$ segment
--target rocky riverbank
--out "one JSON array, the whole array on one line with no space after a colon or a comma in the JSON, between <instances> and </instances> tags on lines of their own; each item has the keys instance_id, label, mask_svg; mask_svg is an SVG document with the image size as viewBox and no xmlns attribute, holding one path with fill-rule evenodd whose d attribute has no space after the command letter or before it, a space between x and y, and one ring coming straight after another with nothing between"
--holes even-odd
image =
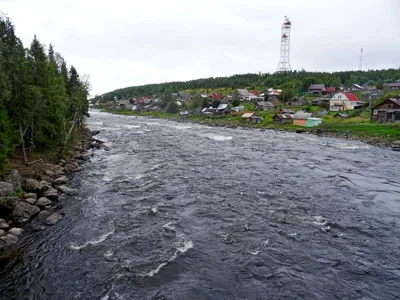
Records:
<instances>
[{"instance_id":1,"label":"rocky riverbank","mask_svg":"<svg viewBox=\"0 0 400 300\"><path fill-rule=\"evenodd\" d=\"M69 177L72 173L81 171L85 162L90 160L91 151L102 148L108 150L103 142L93 137L99 133L85 129L81 136L81 143L73 150L69 151L67 159L61 160L56 164L47 163L43 161L36 162L33 171L28 174L21 175L17 169L11 170L9 174L4 181L0 181L0 251L5 250L17 243L24 232L42 230L49 226L56 224L62 217L60 210L59 200L63 197L72 195L76 193L76 189L68 185Z\"/></svg>"}]
</instances>

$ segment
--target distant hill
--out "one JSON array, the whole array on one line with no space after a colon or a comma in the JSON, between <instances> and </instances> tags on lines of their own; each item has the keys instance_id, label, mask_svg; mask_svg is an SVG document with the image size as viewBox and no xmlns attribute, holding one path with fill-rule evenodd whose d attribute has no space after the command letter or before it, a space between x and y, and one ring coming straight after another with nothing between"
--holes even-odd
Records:
<instances>
[{"instance_id":1,"label":"distant hill","mask_svg":"<svg viewBox=\"0 0 400 300\"><path fill-rule=\"evenodd\" d=\"M298 93L306 92L310 84L315 83L323 83L329 86L337 87L346 86L352 83L356 83L361 85L380 86L386 82L392 82L400 79L400 69L388 69L386 70L348 71L335 72L331 73L327 72L320 72L296 71L280 73L266 74L248 74L234 75L227 77L211 77L179 82L171 82L127 87L119 89L103 94L102 101L108 101L112 99L116 96L118 99L145 96L161 95L165 92L169 92L188 91L194 93L203 93L219 92L225 95L230 93L237 88L247 88L251 90L255 90L262 91L270 87L281 88L292 88Z\"/></svg>"}]
</instances>

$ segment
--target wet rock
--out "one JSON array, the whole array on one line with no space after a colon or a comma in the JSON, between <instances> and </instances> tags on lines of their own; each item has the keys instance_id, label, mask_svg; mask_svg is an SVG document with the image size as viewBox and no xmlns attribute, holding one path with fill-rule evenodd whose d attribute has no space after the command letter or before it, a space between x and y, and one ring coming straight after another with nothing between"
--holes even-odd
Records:
<instances>
[{"instance_id":1,"label":"wet rock","mask_svg":"<svg viewBox=\"0 0 400 300\"><path fill-rule=\"evenodd\" d=\"M1 229L0 230L0 237L1 237L7 234L5 230Z\"/></svg>"},{"instance_id":2,"label":"wet rock","mask_svg":"<svg viewBox=\"0 0 400 300\"><path fill-rule=\"evenodd\" d=\"M36 199L30 198L26 199L25 198L25 202L26 202L30 204L35 205L36 201Z\"/></svg>"},{"instance_id":3,"label":"wet rock","mask_svg":"<svg viewBox=\"0 0 400 300\"><path fill-rule=\"evenodd\" d=\"M17 243L19 239L15 236L11 234L7 234L7 235L1 237L0 240L0 248L3 248Z\"/></svg>"},{"instance_id":4,"label":"wet rock","mask_svg":"<svg viewBox=\"0 0 400 300\"><path fill-rule=\"evenodd\" d=\"M64 166L66 163L66 161L61 159L60 162L59 162L61 166Z\"/></svg>"},{"instance_id":5,"label":"wet rock","mask_svg":"<svg viewBox=\"0 0 400 300\"><path fill-rule=\"evenodd\" d=\"M0 218L7 218L11 213L14 209L18 203L19 199L16 197L1 197L0 200Z\"/></svg>"},{"instance_id":6,"label":"wet rock","mask_svg":"<svg viewBox=\"0 0 400 300\"><path fill-rule=\"evenodd\" d=\"M55 176L55 172L51 171L53 170L48 170L48 169L44 171L44 174L50 177L51 177Z\"/></svg>"},{"instance_id":7,"label":"wet rock","mask_svg":"<svg viewBox=\"0 0 400 300\"><path fill-rule=\"evenodd\" d=\"M39 181L35 179L30 178L23 180L23 188L27 191L32 192L36 192L40 191L41 186Z\"/></svg>"},{"instance_id":8,"label":"wet rock","mask_svg":"<svg viewBox=\"0 0 400 300\"><path fill-rule=\"evenodd\" d=\"M14 227L15 228L11 228L8 232L10 234L15 235L13 236L18 236L22 234L23 230L24 229L20 228Z\"/></svg>"},{"instance_id":9,"label":"wet rock","mask_svg":"<svg viewBox=\"0 0 400 300\"><path fill-rule=\"evenodd\" d=\"M1 219L0 220L0 229L6 229L6 230L10 228L10 226L5 220Z\"/></svg>"},{"instance_id":10,"label":"wet rock","mask_svg":"<svg viewBox=\"0 0 400 300\"><path fill-rule=\"evenodd\" d=\"M52 188L48 190L43 193L43 197L45 197L51 200L57 200L59 196L58 190L53 188Z\"/></svg>"},{"instance_id":11,"label":"wet rock","mask_svg":"<svg viewBox=\"0 0 400 300\"><path fill-rule=\"evenodd\" d=\"M14 191L14 188L12 184L8 182L0 181L0 197L7 197L11 196Z\"/></svg>"},{"instance_id":12,"label":"wet rock","mask_svg":"<svg viewBox=\"0 0 400 300\"><path fill-rule=\"evenodd\" d=\"M66 163L64 170L65 168L65 171L69 173L69 172L73 172L76 168L77 167L73 164L69 163L67 165Z\"/></svg>"},{"instance_id":13,"label":"wet rock","mask_svg":"<svg viewBox=\"0 0 400 300\"><path fill-rule=\"evenodd\" d=\"M37 199L37 195L34 193L28 193L24 194L23 198L26 199L27 199L31 198L36 200Z\"/></svg>"},{"instance_id":14,"label":"wet rock","mask_svg":"<svg viewBox=\"0 0 400 300\"><path fill-rule=\"evenodd\" d=\"M63 193L69 195L71 195L77 192L78 190L74 188L69 187L65 185L62 185L58 187L58 190Z\"/></svg>"},{"instance_id":15,"label":"wet rock","mask_svg":"<svg viewBox=\"0 0 400 300\"><path fill-rule=\"evenodd\" d=\"M40 207L44 207L49 205L52 204L52 201L45 197L42 197L38 199L36 203L36 206Z\"/></svg>"},{"instance_id":16,"label":"wet rock","mask_svg":"<svg viewBox=\"0 0 400 300\"><path fill-rule=\"evenodd\" d=\"M45 210L41 211L38 215L39 220L43 221L48 217L49 217L51 213L49 211Z\"/></svg>"},{"instance_id":17,"label":"wet rock","mask_svg":"<svg viewBox=\"0 0 400 300\"><path fill-rule=\"evenodd\" d=\"M60 170L62 169L58 170L57 170L55 175L60 176L66 175L65 174L64 169Z\"/></svg>"},{"instance_id":18,"label":"wet rock","mask_svg":"<svg viewBox=\"0 0 400 300\"><path fill-rule=\"evenodd\" d=\"M41 181L40 184L40 188L41 192L44 192L52 188L50 184L46 181Z\"/></svg>"},{"instance_id":19,"label":"wet rock","mask_svg":"<svg viewBox=\"0 0 400 300\"><path fill-rule=\"evenodd\" d=\"M100 130L93 130L92 132L91 130L91 135L94 136L99 134L100 132Z\"/></svg>"},{"instance_id":20,"label":"wet rock","mask_svg":"<svg viewBox=\"0 0 400 300\"><path fill-rule=\"evenodd\" d=\"M53 185L61 185L68 182L68 178L66 176L63 176L59 177L55 179L54 178Z\"/></svg>"},{"instance_id":21,"label":"wet rock","mask_svg":"<svg viewBox=\"0 0 400 300\"><path fill-rule=\"evenodd\" d=\"M7 176L6 175L5 181L13 185L14 192L22 188L21 187L22 178L19 173L18 170L14 169L15 170L11 170Z\"/></svg>"},{"instance_id":22,"label":"wet rock","mask_svg":"<svg viewBox=\"0 0 400 300\"><path fill-rule=\"evenodd\" d=\"M40 212L40 209L36 206L20 201L22 202L18 202L18 203L12 212L12 216L15 221L21 223L28 221L29 219L35 215Z\"/></svg>"},{"instance_id":23,"label":"wet rock","mask_svg":"<svg viewBox=\"0 0 400 300\"><path fill-rule=\"evenodd\" d=\"M61 219L61 215L58 213L53 213L48 217L46 218L45 223L45 224L49 225L53 225L55 224Z\"/></svg>"}]
</instances>

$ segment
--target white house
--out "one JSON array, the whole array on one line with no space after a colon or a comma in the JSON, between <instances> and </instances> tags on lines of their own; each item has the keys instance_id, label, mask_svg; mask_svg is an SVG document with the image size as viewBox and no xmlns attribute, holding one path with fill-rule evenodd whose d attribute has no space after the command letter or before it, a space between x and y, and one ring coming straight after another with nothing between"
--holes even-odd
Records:
<instances>
[{"instance_id":1,"label":"white house","mask_svg":"<svg viewBox=\"0 0 400 300\"><path fill-rule=\"evenodd\" d=\"M346 92L339 92L335 94L334 94L330 100L330 111L336 111L336 112L348 110L353 110L356 108L360 107L365 103L361 101L352 93Z\"/></svg>"}]
</instances>

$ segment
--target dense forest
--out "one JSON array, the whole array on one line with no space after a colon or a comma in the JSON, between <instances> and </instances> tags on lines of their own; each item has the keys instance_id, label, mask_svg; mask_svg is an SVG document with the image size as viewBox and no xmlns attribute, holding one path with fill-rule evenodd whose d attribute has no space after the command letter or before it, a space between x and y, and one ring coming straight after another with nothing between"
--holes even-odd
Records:
<instances>
[{"instance_id":1,"label":"dense forest","mask_svg":"<svg viewBox=\"0 0 400 300\"><path fill-rule=\"evenodd\" d=\"M80 77L76 69L72 66L68 69L66 61L59 53L54 52L52 44L46 49L35 36L29 48L24 48L22 42L15 34L15 28L9 18L0 12L0 176L6 171L9 156L16 151L20 152L25 164L29 159L28 154L40 150L52 151L61 154L67 149L71 141L80 129L84 119L88 114L88 107L89 83L86 78Z\"/></svg>"},{"instance_id":2,"label":"dense forest","mask_svg":"<svg viewBox=\"0 0 400 300\"><path fill-rule=\"evenodd\" d=\"M315 83L322 83L334 87L346 86L352 83L356 83L361 85L365 84L381 88L384 83L391 82L400 79L400 69L389 69L387 70L349 71L335 72L331 73L325 72L317 72L297 71L269 74L249 74L235 75L227 77L215 77L193 80L182 82L173 82L157 84L151 84L139 86L133 86L115 90L96 97L104 102L112 99L116 96L119 99L132 97L160 95L167 91L177 92L180 91L189 91L196 92L207 91L218 89L229 91L233 89L244 88L254 89L262 91L271 87L284 89L289 88L293 89L298 93L306 92L310 84Z\"/></svg>"}]
</instances>

